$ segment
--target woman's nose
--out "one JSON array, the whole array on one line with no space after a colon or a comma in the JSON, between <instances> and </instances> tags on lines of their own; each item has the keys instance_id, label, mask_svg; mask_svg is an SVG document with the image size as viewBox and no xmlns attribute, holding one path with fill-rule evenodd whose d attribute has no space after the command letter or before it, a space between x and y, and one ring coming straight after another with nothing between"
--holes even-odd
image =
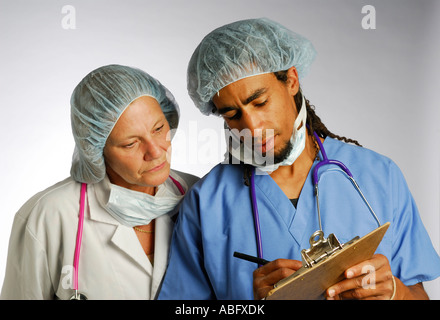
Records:
<instances>
[{"instance_id":1,"label":"woman's nose","mask_svg":"<svg viewBox=\"0 0 440 320\"><path fill-rule=\"evenodd\" d=\"M161 157L165 151L161 146L160 144L153 140L154 141L148 141L146 144L144 154L144 159L145 161L149 161L157 159Z\"/></svg>"}]
</instances>

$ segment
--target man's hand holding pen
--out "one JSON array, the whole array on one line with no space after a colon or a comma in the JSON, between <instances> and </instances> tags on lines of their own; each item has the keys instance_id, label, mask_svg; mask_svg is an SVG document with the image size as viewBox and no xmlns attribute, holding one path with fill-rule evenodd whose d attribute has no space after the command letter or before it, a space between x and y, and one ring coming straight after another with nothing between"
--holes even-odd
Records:
<instances>
[{"instance_id":1,"label":"man's hand holding pen","mask_svg":"<svg viewBox=\"0 0 440 320\"><path fill-rule=\"evenodd\" d=\"M258 300L262 299L266 297L269 291L273 289L275 284L281 280L289 276L295 272L302 267L302 262L297 260L283 259L276 259L256 269L253 273L253 277L254 299Z\"/></svg>"}]
</instances>

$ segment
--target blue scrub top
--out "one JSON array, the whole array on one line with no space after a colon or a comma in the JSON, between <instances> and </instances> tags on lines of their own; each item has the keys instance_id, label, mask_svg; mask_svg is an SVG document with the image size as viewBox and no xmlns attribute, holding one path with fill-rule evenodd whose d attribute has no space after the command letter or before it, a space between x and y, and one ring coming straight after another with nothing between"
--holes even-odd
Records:
<instances>
[{"instance_id":1,"label":"blue scrub top","mask_svg":"<svg viewBox=\"0 0 440 320\"><path fill-rule=\"evenodd\" d=\"M257 268L256 264L233 257L234 251L256 256L257 250L249 187L244 184L244 166L220 164L215 167L188 192L181 205L179 216L173 236L168 267L158 299L253 299L253 271ZM388 222L392 223L376 252L385 255L390 261L393 274L406 285L432 280L440 276L440 259L432 244L420 218L417 207L400 170L391 160L368 149L347 144L330 138L325 138L324 145L328 158L340 160L348 167L382 224ZM263 254L266 261L281 258L301 260L301 250L310 247L309 238L319 227L312 181L313 167L319 162L315 161L302 189L296 209L271 177L266 174L255 175L255 184L261 227ZM319 169L319 196L323 230L326 237L333 232L343 244L356 236L362 237L379 226L346 175L337 166L329 165Z\"/></svg>"}]
</instances>

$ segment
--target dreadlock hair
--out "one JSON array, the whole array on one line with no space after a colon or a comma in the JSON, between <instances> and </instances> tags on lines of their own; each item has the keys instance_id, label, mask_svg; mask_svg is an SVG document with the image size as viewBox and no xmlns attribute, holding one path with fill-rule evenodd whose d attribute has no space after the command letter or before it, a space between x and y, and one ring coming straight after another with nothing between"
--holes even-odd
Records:
<instances>
[{"instance_id":1,"label":"dreadlock hair","mask_svg":"<svg viewBox=\"0 0 440 320\"><path fill-rule=\"evenodd\" d=\"M362 147L357 140L352 139L337 135L329 131L326 126L322 123L321 119L316 115L315 110L315 106L310 104L310 101L304 97L305 103L306 101L307 121L308 126L307 128L308 134L313 137L313 132L316 132L319 137L324 138L329 137L337 139L343 141L347 143L352 143L358 146ZM299 89L297 94L293 97L297 108L297 112L299 113L302 103L302 99L303 97L301 89ZM283 71L274 72L274 74L279 81L286 83L287 81L287 70Z\"/></svg>"}]
</instances>

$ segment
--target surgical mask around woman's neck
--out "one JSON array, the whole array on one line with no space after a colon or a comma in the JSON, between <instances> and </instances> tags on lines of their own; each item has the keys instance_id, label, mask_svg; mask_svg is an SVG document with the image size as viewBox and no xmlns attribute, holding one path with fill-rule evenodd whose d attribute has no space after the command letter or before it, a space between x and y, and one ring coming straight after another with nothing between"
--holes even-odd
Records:
<instances>
[{"instance_id":1,"label":"surgical mask around woman's neck","mask_svg":"<svg viewBox=\"0 0 440 320\"><path fill-rule=\"evenodd\" d=\"M153 220L172 211L177 205L183 197L183 196L170 177L164 183L158 186L155 196L141 192L135 191L113 184L108 181L109 195L108 202L104 205L107 210L117 221L126 226L131 227L148 224ZM181 178L178 181L186 191L187 185Z\"/></svg>"},{"instance_id":2,"label":"surgical mask around woman's neck","mask_svg":"<svg viewBox=\"0 0 440 320\"><path fill-rule=\"evenodd\" d=\"M275 171L281 166L288 166L293 164L305 148L306 132L306 125L307 113L305 100L303 96L302 101L302 105L299 114L295 120L292 134L290 140L292 147L289 153L285 159L278 163L268 163L267 159L253 150L245 143L241 141L240 137L235 130L231 130L229 135L232 139L232 145L227 141L228 150L232 157L242 162L253 166L265 172L269 173ZM229 158L228 153L225 157ZM239 147L234 148L234 145ZM228 136L227 140L229 140Z\"/></svg>"}]
</instances>

